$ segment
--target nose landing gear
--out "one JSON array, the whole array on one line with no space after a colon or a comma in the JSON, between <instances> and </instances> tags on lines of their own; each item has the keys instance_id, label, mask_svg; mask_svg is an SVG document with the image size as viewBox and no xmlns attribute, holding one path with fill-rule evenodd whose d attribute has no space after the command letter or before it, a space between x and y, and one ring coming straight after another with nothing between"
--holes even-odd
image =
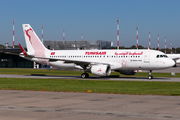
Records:
<instances>
[{"instance_id":1,"label":"nose landing gear","mask_svg":"<svg viewBox=\"0 0 180 120\"><path fill-rule=\"evenodd\" d=\"M151 74L152 70L149 70L149 74L148 78L149 80L153 79L153 76Z\"/></svg>"}]
</instances>

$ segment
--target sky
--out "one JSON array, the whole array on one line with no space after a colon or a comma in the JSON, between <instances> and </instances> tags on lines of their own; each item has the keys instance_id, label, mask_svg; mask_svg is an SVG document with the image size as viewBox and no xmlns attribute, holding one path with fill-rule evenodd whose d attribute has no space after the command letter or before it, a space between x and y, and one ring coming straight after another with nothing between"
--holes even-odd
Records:
<instances>
[{"instance_id":1,"label":"sky","mask_svg":"<svg viewBox=\"0 0 180 120\"><path fill-rule=\"evenodd\" d=\"M89 41L94 40L100 40L113 41L115 47L117 44L117 18L121 19L120 20L120 46L129 47L136 44L136 26L138 25L139 40L139 44L145 47L149 47L149 29L151 33L151 48L157 48L158 44L158 39L157 35L159 34L160 40L160 48L164 48L165 35L166 37L166 43L167 48L171 48L171 40L173 47L180 47L180 4L180 0L0 0L0 44L5 45L5 42L9 42L12 47L13 41L13 24L12 20L15 19L15 44L21 43L25 48L25 43L24 36L22 28L22 24L30 24L31 26L39 37L41 40L42 28L42 23L44 27L43 31L44 35L44 40L63 40L63 28L65 28L65 40L81 40L81 34L83 34L84 39Z\"/></svg>"}]
</instances>

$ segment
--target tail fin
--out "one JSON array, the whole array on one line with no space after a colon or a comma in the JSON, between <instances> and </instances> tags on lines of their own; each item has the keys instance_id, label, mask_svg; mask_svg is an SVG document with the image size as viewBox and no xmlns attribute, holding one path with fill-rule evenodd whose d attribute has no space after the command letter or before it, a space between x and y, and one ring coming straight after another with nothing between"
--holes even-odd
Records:
<instances>
[{"instance_id":1,"label":"tail fin","mask_svg":"<svg viewBox=\"0 0 180 120\"><path fill-rule=\"evenodd\" d=\"M27 48L28 52L28 53L32 54L41 53L45 51L46 50L47 50L40 40L36 34L33 30L31 26L28 24L23 24L22 27L23 25L23 30L25 38Z\"/></svg>"}]
</instances>

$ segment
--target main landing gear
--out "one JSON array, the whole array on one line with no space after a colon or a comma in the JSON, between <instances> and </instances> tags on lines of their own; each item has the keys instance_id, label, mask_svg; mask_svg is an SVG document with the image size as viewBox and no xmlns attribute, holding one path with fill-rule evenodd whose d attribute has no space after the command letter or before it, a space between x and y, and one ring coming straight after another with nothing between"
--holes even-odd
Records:
<instances>
[{"instance_id":1,"label":"main landing gear","mask_svg":"<svg viewBox=\"0 0 180 120\"><path fill-rule=\"evenodd\" d=\"M176 63L173 67L177 67Z\"/></svg>"},{"instance_id":2,"label":"main landing gear","mask_svg":"<svg viewBox=\"0 0 180 120\"><path fill-rule=\"evenodd\" d=\"M89 74L85 72L86 73L83 73L81 74L81 78L89 78Z\"/></svg>"},{"instance_id":3,"label":"main landing gear","mask_svg":"<svg viewBox=\"0 0 180 120\"><path fill-rule=\"evenodd\" d=\"M81 74L81 78L85 79L83 78L89 78L89 74L87 73L86 72L87 68L86 67L88 66L83 66L84 73Z\"/></svg>"},{"instance_id":4,"label":"main landing gear","mask_svg":"<svg viewBox=\"0 0 180 120\"><path fill-rule=\"evenodd\" d=\"M150 80L154 78L153 77L151 74L152 70L149 70L149 75L148 79Z\"/></svg>"}]
</instances>

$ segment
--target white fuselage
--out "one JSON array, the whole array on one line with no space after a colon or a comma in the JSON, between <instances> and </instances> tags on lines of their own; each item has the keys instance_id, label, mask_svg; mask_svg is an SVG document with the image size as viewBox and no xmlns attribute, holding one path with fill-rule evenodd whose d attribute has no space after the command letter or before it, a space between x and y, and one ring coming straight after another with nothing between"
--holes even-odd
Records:
<instances>
[{"instance_id":1,"label":"white fuselage","mask_svg":"<svg viewBox=\"0 0 180 120\"><path fill-rule=\"evenodd\" d=\"M47 65L51 65L55 67L58 67L63 68L61 67L70 68L74 68L83 69L82 66L77 65L79 64L74 64L73 61L88 62L92 64L108 64L110 65L112 70L151 70L162 69L170 67L174 64L174 61L169 59L165 57L157 58L157 55L164 55L164 53L158 51L152 50L138 49L140 50L130 50L126 49L128 50L61 50L45 51L45 57L50 59L49 61L46 59L42 59L34 58L30 59L39 63ZM68 59L71 63L67 63ZM55 59L61 59L57 61ZM40 57L42 56L38 56L36 57ZM66 63L63 61L64 59Z\"/></svg>"}]
</instances>

